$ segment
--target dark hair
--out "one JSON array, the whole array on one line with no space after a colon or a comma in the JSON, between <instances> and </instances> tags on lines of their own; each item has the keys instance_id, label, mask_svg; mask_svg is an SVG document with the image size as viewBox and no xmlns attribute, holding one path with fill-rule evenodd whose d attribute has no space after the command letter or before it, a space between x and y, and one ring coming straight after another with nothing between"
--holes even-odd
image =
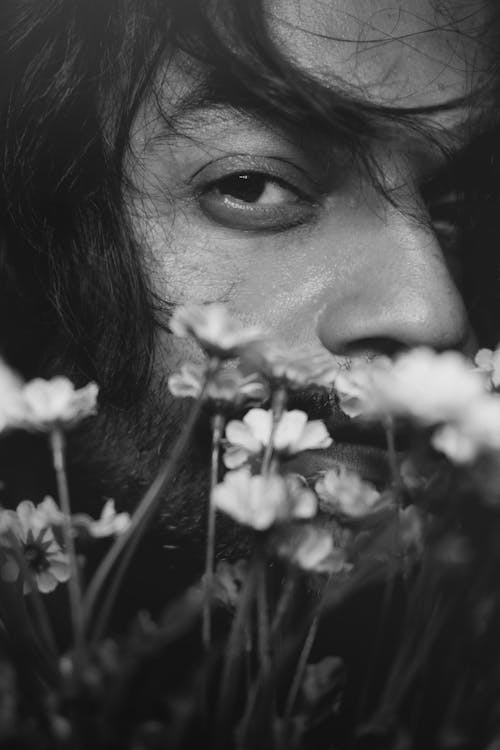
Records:
<instances>
[{"instance_id":1,"label":"dark hair","mask_svg":"<svg viewBox=\"0 0 500 750\"><path fill-rule=\"evenodd\" d=\"M337 141L365 160L364 140L376 137L385 121L404 122L411 113L414 127L424 127L426 110L375 107L336 86L324 87L284 57L268 35L260 0L57 0L2 0L0 11L0 226L2 289L0 313L0 343L4 356L26 375L69 372L77 382L96 379L107 397L120 405L138 397L149 376L158 309L146 279L124 206L125 179L123 165L134 115L147 93L152 92L160 66L172 49L181 49L204 63L211 99L232 92L233 100L303 125L309 123L336 135ZM370 165L376 180L376 165Z\"/></svg>"}]
</instances>

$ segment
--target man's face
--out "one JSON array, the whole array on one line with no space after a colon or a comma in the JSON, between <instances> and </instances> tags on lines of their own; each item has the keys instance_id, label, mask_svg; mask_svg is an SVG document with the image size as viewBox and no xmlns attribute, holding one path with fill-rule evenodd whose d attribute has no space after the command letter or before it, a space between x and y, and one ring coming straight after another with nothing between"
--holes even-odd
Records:
<instances>
[{"instance_id":1,"label":"man's face","mask_svg":"<svg viewBox=\"0 0 500 750\"><path fill-rule=\"evenodd\" d=\"M384 180L385 194L376 190L367 174L334 143L316 134L282 126L223 105L190 108L183 105L203 74L194 62L175 55L162 81L162 108L170 123L167 127L154 104L146 102L135 123L128 167L137 190L130 199L130 210L154 292L171 305L223 301L244 322L261 326L292 347L303 345L327 348L340 358L388 353L419 344L472 352L475 344L460 291L460 262L450 240L455 227L440 220L433 224L422 193L424 185L445 166L441 150L426 139L388 127L386 137L370 146ZM487 17L484 3L420 0L274 0L267 5L272 34L292 60L327 85L342 86L346 91L371 102L392 107L424 107L460 97L476 86L487 63L483 30ZM158 337L157 374L176 370L181 362L201 355L164 332ZM441 127L443 144L459 148L466 135L466 109L457 108L428 118ZM369 448L338 446L335 455L374 480L378 465ZM446 193L437 200L451 204L454 195Z\"/></svg>"}]
</instances>

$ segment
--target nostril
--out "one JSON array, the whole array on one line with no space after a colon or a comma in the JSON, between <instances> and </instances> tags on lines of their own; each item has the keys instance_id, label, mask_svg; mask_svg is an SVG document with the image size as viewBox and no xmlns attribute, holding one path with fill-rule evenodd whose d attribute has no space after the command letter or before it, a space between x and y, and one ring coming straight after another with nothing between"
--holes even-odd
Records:
<instances>
[{"instance_id":1,"label":"nostril","mask_svg":"<svg viewBox=\"0 0 500 750\"><path fill-rule=\"evenodd\" d=\"M351 357L371 357L383 355L387 356L391 358L409 348L407 344L389 337L366 337L347 342L342 348L342 351L334 351L335 354Z\"/></svg>"}]
</instances>

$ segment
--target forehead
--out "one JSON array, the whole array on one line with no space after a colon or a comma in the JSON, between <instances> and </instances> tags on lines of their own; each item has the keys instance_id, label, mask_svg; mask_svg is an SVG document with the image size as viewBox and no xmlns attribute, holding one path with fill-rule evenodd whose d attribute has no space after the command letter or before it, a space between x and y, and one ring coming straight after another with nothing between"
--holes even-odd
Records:
<instances>
[{"instance_id":1,"label":"forehead","mask_svg":"<svg viewBox=\"0 0 500 750\"><path fill-rule=\"evenodd\" d=\"M365 0L268 0L267 9L272 34L284 50L296 63L328 84L336 84L376 103L402 107L416 107L436 104L466 93L488 67L488 44L486 32L490 13L488 0Z\"/></svg>"}]
</instances>

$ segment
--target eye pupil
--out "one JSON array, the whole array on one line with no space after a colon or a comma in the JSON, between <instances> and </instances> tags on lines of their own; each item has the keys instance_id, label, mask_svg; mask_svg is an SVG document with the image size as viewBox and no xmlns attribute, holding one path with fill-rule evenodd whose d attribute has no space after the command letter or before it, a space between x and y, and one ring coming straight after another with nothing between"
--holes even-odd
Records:
<instances>
[{"instance_id":1,"label":"eye pupil","mask_svg":"<svg viewBox=\"0 0 500 750\"><path fill-rule=\"evenodd\" d=\"M255 202L262 196L269 178L265 175L256 173L243 173L229 176L218 183L218 190L221 194L230 196L239 200L250 203Z\"/></svg>"}]
</instances>

